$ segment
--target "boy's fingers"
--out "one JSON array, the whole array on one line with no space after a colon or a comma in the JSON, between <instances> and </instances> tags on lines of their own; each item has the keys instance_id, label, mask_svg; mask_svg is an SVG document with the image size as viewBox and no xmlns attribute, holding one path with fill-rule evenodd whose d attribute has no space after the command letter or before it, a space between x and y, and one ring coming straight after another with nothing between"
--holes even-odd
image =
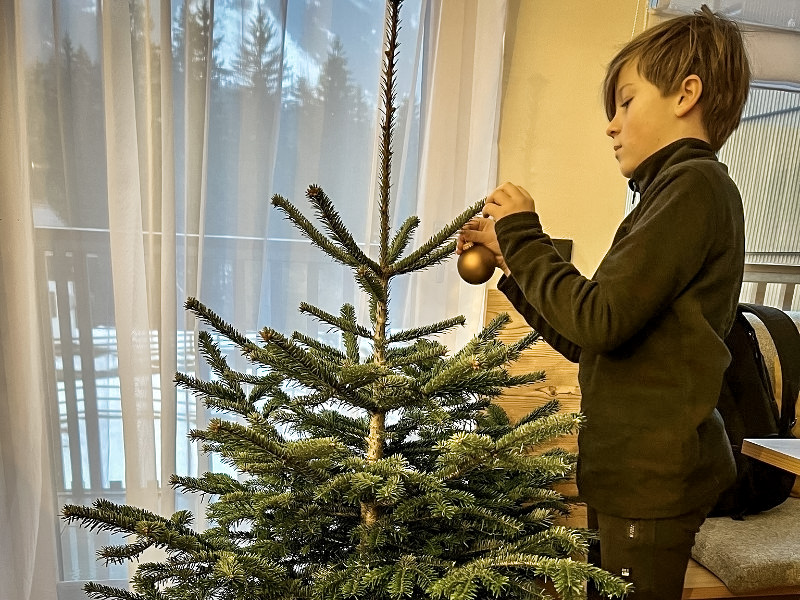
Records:
<instances>
[{"instance_id":1,"label":"boy's fingers","mask_svg":"<svg viewBox=\"0 0 800 600\"><path fill-rule=\"evenodd\" d=\"M474 230L463 230L459 236L459 245L467 246L468 245L472 245L476 238L475 234L478 233Z\"/></svg>"}]
</instances>

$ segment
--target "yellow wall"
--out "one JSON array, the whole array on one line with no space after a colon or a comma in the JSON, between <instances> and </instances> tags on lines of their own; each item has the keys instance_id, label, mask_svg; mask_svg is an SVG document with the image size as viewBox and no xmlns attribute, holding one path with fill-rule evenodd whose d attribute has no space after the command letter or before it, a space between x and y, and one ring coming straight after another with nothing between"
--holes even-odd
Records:
<instances>
[{"instance_id":1,"label":"yellow wall","mask_svg":"<svg viewBox=\"0 0 800 600\"><path fill-rule=\"evenodd\" d=\"M607 123L602 104L600 89L606 65L617 51L630 39L633 29L642 30L647 2L643 0L589 0L578 2L554 2L550 0L510 0L506 40L503 100L499 141L499 181L510 181L526 188L534 197L545 231L553 237L566 237L574 240L573 261L581 272L590 277L608 248L617 226L624 215L627 180L620 175L611 147L611 140L604 134Z\"/></svg>"}]
</instances>

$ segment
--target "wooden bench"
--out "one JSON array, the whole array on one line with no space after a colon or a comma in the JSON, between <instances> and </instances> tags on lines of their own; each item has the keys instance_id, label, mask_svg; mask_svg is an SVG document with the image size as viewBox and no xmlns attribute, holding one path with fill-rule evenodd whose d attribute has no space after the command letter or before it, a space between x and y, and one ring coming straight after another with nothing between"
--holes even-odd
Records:
<instances>
[{"instance_id":1,"label":"wooden bench","mask_svg":"<svg viewBox=\"0 0 800 600\"><path fill-rule=\"evenodd\" d=\"M526 352L510 369L514 373L542 370L546 373L546 380L525 390L512 390L502 396L498 403L504 407L512 419L520 418L534 408L554 398L561 402L563 411L575 411L580 409L580 391L577 380L577 365L566 360L544 342L540 342ZM694 560L690 560L686 573L683 600L729 598L741 598L749 600L800 600L800 586L777 588L759 592L759 595L737 595L732 593L719 578ZM486 299L485 318L486 324L500 313L508 313L512 319L500 336L502 342L511 343L527 333L531 329L500 291L488 287ZM572 514L563 521L565 525L575 527L586 527L586 508L578 504ZM558 445L577 452L577 438L560 439ZM573 481L558 487L564 495L575 495L578 491ZM794 274L800 288L800 267ZM754 301L758 299L743 297L743 301ZM751 276L759 269L749 271Z\"/></svg>"}]
</instances>

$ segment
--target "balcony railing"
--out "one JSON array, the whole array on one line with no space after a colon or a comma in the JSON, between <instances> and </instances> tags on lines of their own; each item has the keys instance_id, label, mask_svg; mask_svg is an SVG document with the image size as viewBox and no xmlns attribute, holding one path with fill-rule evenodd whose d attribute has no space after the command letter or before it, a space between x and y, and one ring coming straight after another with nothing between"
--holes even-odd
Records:
<instances>
[{"instance_id":1,"label":"balcony railing","mask_svg":"<svg viewBox=\"0 0 800 600\"><path fill-rule=\"evenodd\" d=\"M766 264L746 264L744 274L744 282L740 300L757 304L765 304L779 308L786 311L800 310L800 269L800 265Z\"/></svg>"}]
</instances>

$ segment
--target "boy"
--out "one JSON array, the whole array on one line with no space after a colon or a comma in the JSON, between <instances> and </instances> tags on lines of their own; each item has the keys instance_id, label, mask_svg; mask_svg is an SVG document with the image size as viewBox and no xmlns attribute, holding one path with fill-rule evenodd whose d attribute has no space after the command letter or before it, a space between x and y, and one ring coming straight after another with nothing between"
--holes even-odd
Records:
<instances>
[{"instance_id":1,"label":"boy","mask_svg":"<svg viewBox=\"0 0 800 600\"><path fill-rule=\"evenodd\" d=\"M475 242L489 246L505 274L497 284L534 329L572 361L578 361L586 424L579 434L578 487L590 513L590 525L599 529L601 566L633 583L635 599L681 599L685 569L696 532L721 491L734 481L735 467L721 419L714 408L730 356L723 341L733 321L742 279L744 255L743 214L740 194L715 153L738 125L749 88L749 65L738 26L704 8L692 15L675 18L644 32L624 47L610 63L604 84L605 109L610 122L607 129L621 171L639 198L636 207L621 223L611 247L591 280L559 257L540 224L533 199L524 188L506 182L487 196L483 218L470 222L459 235L458 254Z\"/></svg>"}]
</instances>

